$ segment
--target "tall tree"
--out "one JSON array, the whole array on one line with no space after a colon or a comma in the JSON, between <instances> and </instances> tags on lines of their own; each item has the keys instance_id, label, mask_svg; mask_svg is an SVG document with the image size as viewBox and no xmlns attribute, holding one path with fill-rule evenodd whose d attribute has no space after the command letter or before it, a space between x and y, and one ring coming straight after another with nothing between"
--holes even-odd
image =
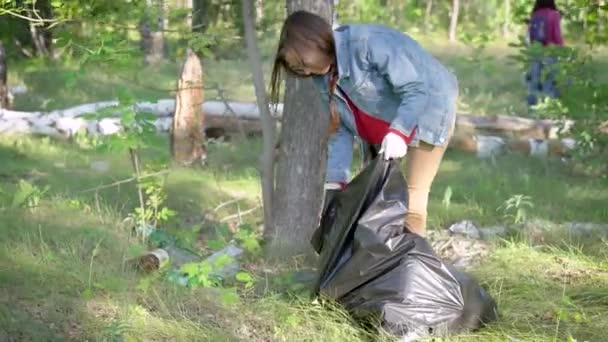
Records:
<instances>
[{"instance_id":1,"label":"tall tree","mask_svg":"<svg viewBox=\"0 0 608 342\"><path fill-rule=\"evenodd\" d=\"M273 216L274 174L274 147L275 125L269 109L269 102L266 95L262 64L262 59L256 42L255 19L256 14L250 0L242 0L243 21L244 27L245 37L251 70L253 75L257 103L260 110L263 133L263 152L260 164L262 179L262 189L264 212L265 234L272 232Z\"/></svg>"},{"instance_id":2,"label":"tall tree","mask_svg":"<svg viewBox=\"0 0 608 342\"><path fill-rule=\"evenodd\" d=\"M281 128L274 201L274 222L270 240L270 253L276 255L293 255L309 250L309 242L313 232L318 223L320 207L322 200L327 153L326 147L328 136L329 118L320 107L319 94L310 79L299 79L287 76L284 106ZM332 0L287 0L288 14L302 9L318 14L330 23L332 18Z\"/></svg>"},{"instance_id":3,"label":"tall tree","mask_svg":"<svg viewBox=\"0 0 608 342\"><path fill-rule=\"evenodd\" d=\"M203 33L205 32L208 25L208 19L207 14L209 10L209 4L207 0L193 0L192 27L193 31Z\"/></svg>"},{"instance_id":4,"label":"tall tree","mask_svg":"<svg viewBox=\"0 0 608 342\"><path fill-rule=\"evenodd\" d=\"M6 52L3 45L2 41L0 41L0 108L7 108L9 104L8 101L8 96L7 75L8 72L7 67L7 59Z\"/></svg>"},{"instance_id":5,"label":"tall tree","mask_svg":"<svg viewBox=\"0 0 608 342\"><path fill-rule=\"evenodd\" d=\"M165 35L164 31L167 26L167 11L166 2L163 0L146 0L147 6L147 12L145 17L140 23L139 29L141 37L141 46L145 55L144 60L147 64L157 64L164 59L166 48Z\"/></svg>"},{"instance_id":6,"label":"tall tree","mask_svg":"<svg viewBox=\"0 0 608 342\"><path fill-rule=\"evenodd\" d=\"M31 4L25 3L23 8L25 13L28 18L29 29L33 45L37 55L45 57L53 57L53 34L50 27L50 23L53 19L53 11L49 0L39 0L31 2Z\"/></svg>"},{"instance_id":7,"label":"tall tree","mask_svg":"<svg viewBox=\"0 0 608 342\"><path fill-rule=\"evenodd\" d=\"M458 17L459 13L460 1L458 0L452 0L452 6L450 15L449 36L448 34L449 40L450 42L454 42L456 41Z\"/></svg>"},{"instance_id":8,"label":"tall tree","mask_svg":"<svg viewBox=\"0 0 608 342\"><path fill-rule=\"evenodd\" d=\"M428 32L430 31L431 19L433 3L433 0L426 0L426 6L424 20L424 32Z\"/></svg>"}]
</instances>

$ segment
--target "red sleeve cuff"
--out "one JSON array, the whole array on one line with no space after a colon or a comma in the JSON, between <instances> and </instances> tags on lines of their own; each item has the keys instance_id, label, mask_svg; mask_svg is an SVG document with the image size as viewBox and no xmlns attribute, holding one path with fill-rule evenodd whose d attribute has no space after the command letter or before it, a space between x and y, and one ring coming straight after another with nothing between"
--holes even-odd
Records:
<instances>
[{"instance_id":1,"label":"red sleeve cuff","mask_svg":"<svg viewBox=\"0 0 608 342\"><path fill-rule=\"evenodd\" d=\"M413 130L409 136L404 135L404 134L397 130L392 128L388 130L390 131L389 132L393 133L401 137L407 145L409 145L415 136L417 129L417 125Z\"/></svg>"}]
</instances>

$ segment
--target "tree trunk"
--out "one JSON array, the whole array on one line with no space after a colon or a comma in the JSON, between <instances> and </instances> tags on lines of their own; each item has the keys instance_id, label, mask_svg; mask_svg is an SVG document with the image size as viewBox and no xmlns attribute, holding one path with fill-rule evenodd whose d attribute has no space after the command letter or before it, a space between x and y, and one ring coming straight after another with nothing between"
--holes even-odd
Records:
<instances>
[{"instance_id":1,"label":"tree trunk","mask_svg":"<svg viewBox=\"0 0 608 342\"><path fill-rule=\"evenodd\" d=\"M8 73L7 66L7 59L6 52L3 45L2 41L0 41L0 109L9 107L8 89L7 80Z\"/></svg>"},{"instance_id":2,"label":"tree trunk","mask_svg":"<svg viewBox=\"0 0 608 342\"><path fill-rule=\"evenodd\" d=\"M329 118L326 108L321 110L319 95L310 79L298 79L287 76L285 97L276 180L274 224L276 231L271 235L269 254L275 256L293 255L310 251L310 238L319 221L320 207L322 200L327 154L326 148L329 128ZM332 16L332 0L287 0L288 14L298 10L306 10L320 15L330 23Z\"/></svg>"},{"instance_id":3,"label":"tree trunk","mask_svg":"<svg viewBox=\"0 0 608 342\"><path fill-rule=\"evenodd\" d=\"M157 65L163 60L166 54L166 44L165 42L164 31L167 25L166 16L166 10L165 1L161 0L147 0L148 7L152 8L156 7L159 15L157 17L149 16L140 22L139 29L141 40L141 47L144 54L144 63L150 65Z\"/></svg>"},{"instance_id":4,"label":"tree trunk","mask_svg":"<svg viewBox=\"0 0 608 342\"><path fill-rule=\"evenodd\" d=\"M175 111L171 134L171 148L174 161L182 164L189 165L197 161L203 161L205 156L203 131L204 123L204 117L201 108L204 99L202 78L203 74L200 58L193 51L189 49L187 55L178 84L178 89L176 97Z\"/></svg>"},{"instance_id":5,"label":"tree trunk","mask_svg":"<svg viewBox=\"0 0 608 342\"><path fill-rule=\"evenodd\" d=\"M511 17L511 0L504 0L504 12L505 10L504 16L504 20L502 30L503 37L508 37L510 33Z\"/></svg>"},{"instance_id":6,"label":"tree trunk","mask_svg":"<svg viewBox=\"0 0 608 342\"><path fill-rule=\"evenodd\" d=\"M193 17L193 12L192 14L193 6L193 0L182 0L180 7L183 9L187 9L189 10L184 20L185 20L184 24L185 24L188 31L192 31Z\"/></svg>"},{"instance_id":7,"label":"tree trunk","mask_svg":"<svg viewBox=\"0 0 608 342\"><path fill-rule=\"evenodd\" d=\"M262 0L256 0L255 5L255 17L257 22L259 23L263 21L264 17L264 1Z\"/></svg>"},{"instance_id":8,"label":"tree trunk","mask_svg":"<svg viewBox=\"0 0 608 342\"><path fill-rule=\"evenodd\" d=\"M41 57L53 57L52 43L53 37L52 32L47 23L38 23L30 20L29 25L29 29L32 41L37 55ZM53 17L52 9L48 0L38 0L32 6L32 8L27 10L28 16L33 19L43 18L44 19L52 19Z\"/></svg>"},{"instance_id":9,"label":"tree trunk","mask_svg":"<svg viewBox=\"0 0 608 342\"><path fill-rule=\"evenodd\" d=\"M241 0L232 0L232 3L231 3L233 22L238 32L238 35L242 43L244 43L244 38L245 34L244 30L245 28L244 24L243 11L243 5ZM248 0L251 1L253 0Z\"/></svg>"},{"instance_id":10,"label":"tree trunk","mask_svg":"<svg viewBox=\"0 0 608 342\"><path fill-rule=\"evenodd\" d=\"M204 14L207 12L206 5L207 7L207 0L193 0L192 26L193 33L194 32L204 33L206 27L205 16Z\"/></svg>"},{"instance_id":11,"label":"tree trunk","mask_svg":"<svg viewBox=\"0 0 608 342\"><path fill-rule=\"evenodd\" d=\"M424 23L424 32L427 33L430 31L430 24L432 12L433 0L427 0L425 12Z\"/></svg>"},{"instance_id":12,"label":"tree trunk","mask_svg":"<svg viewBox=\"0 0 608 342\"><path fill-rule=\"evenodd\" d=\"M334 8L332 15L332 28L336 28L340 25L339 22L338 11L336 10L339 5L339 0L333 0L333 10Z\"/></svg>"},{"instance_id":13,"label":"tree trunk","mask_svg":"<svg viewBox=\"0 0 608 342\"><path fill-rule=\"evenodd\" d=\"M457 33L457 27L459 11L460 4L459 0L452 0L452 6L450 18L449 35L449 41L454 43L457 39L456 35Z\"/></svg>"},{"instance_id":14,"label":"tree trunk","mask_svg":"<svg viewBox=\"0 0 608 342\"><path fill-rule=\"evenodd\" d=\"M269 110L268 101L265 90L265 85L262 67L262 63L256 40L254 16L255 16L250 0L242 0L242 6L245 37L250 65L254 81L257 103L260 110L263 130L263 154L261 159L262 189L264 212L264 235L268 236L275 231L272 226L273 222L273 205L274 183L274 145L275 125Z\"/></svg>"}]
</instances>

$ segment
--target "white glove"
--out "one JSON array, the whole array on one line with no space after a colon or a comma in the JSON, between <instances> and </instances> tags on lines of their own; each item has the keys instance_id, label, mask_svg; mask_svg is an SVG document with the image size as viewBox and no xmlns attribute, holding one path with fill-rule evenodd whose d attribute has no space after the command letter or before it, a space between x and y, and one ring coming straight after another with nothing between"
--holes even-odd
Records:
<instances>
[{"instance_id":1,"label":"white glove","mask_svg":"<svg viewBox=\"0 0 608 342\"><path fill-rule=\"evenodd\" d=\"M342 189L342 185L340 183L330 182L329 182L324 184L324 190L340 190Z\"/></svg>"},{"instance_id":2,"label":"white glove","mask_svg":"<svg viewBox=\"0 0 608 342\"><path fill-rule=\"evenodd\" d=\"M379 153L384 155L385 160L402 158L406 155L407 151L407 145L403 139L398 135L394 133L390 132L383 139Z\"/></svg>"}]
</instances>

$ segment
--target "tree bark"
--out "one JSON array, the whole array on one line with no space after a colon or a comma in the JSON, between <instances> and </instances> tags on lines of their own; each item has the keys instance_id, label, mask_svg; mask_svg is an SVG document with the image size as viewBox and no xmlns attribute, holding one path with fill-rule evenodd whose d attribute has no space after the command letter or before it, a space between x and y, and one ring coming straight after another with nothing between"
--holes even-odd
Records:
<instances>
[{"instance_id":1,"label":"tree bark","mask_svg":"<svg viewBox=\"0 0 608 342\"><path fill-rule=\"evenodd\" d=\"M204 97L203 90L203 73L200 59L193 51L189 49L187 55L178 84L178 89L176 97L175 111L171 134L171 148L174 161L187 165L204 160L205 155L203 131L204 123L204 116L201 109Z\"/></svg>"},{"instance_id":2,"label":"tree bark","mask_svg":"<svg viewBox=\"0 0 608 342\"><path fill-rule=\"evenodd\" d=\"M275 231L273 224L273 205L274 183L274 144L275 126L269 110L268 101L265 90L265 86L260 53L257 45L255 31L254 12L251 4L251 0L242 0L242 6L244 30L250 65L254 81L257 103L260 110L263 132L263 152L261 160L262 189L264 212L264 236L272 236Z\"/></svg>"},{"instance_id":3,"label":"tree bark","mask_svg":"<svg viewBox=\"0 0 608 342\"><path fill-rule=\"evenodd\" d=\"M2 41L0 41L0 109L9 107L8 89L7 80L8 73L7 64L7 59L6 52L3 45Z\"/></svg>"},{"instance_id":4,"label":"tree bark","mask_svg":"<svg viewBox=\"0 0 608 342\"><path fill-rule=\"evenodd\" d=\"M424 32L427 33L430 31L430 23L432 12L433 0L427 0L425 12L424 23Z\"/></svg>"},{"instance_id":5,"label":"tree bark","mask_svg":"<svg viewBox=\"0 0 608 342\"><path fill-rule=\"evenodd\" d=\"M329 116L326 109L321 109L318 92L310 79L297 79L287 75L285 98L276 179L274 225L276 232L270 237L269 254L273 256L281 256L294 255L311 251L309 240L318 223L323 191L327 154L326 148L329 128ZM287 0L288 14L298 10L306 10L322 16L327 22L331 22L332 14L332 0Z\"/></svg>"},{"instance_id":6,"label":"tree bark","mask_svg":"<svg viewBox=\"0 0 608 342\"><path fill-rule=\"evenodd\" d=\"M457 39L456 35L457 33L457 29L458 17L459 13L460 1L458 0L452 0L452 5L450 18L449 33L449 41L454 43Z\"/></svg>"}]
</instances>

